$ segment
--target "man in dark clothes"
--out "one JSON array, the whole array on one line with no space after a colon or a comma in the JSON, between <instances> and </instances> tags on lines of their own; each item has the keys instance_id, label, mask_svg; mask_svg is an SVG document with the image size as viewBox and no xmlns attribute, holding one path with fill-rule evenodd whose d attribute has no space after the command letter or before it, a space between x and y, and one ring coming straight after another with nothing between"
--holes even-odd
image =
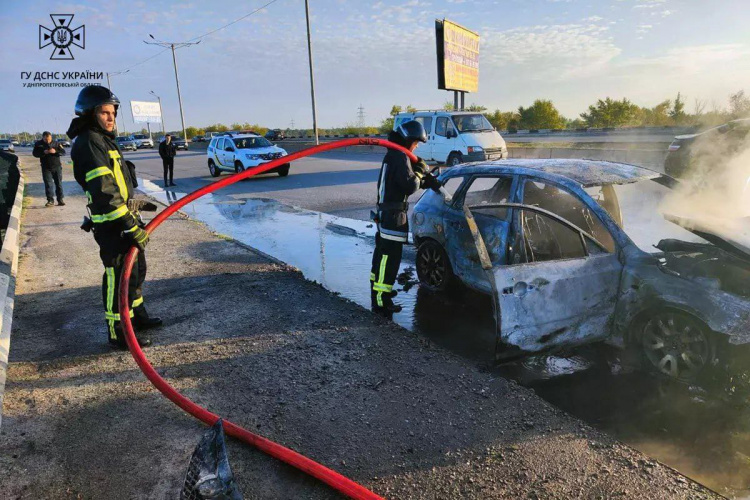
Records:
<instances>
[{"instance_id":1,"label":"man in dark clothes","mask_svg":"<svg viewBox=\"0 0 750 500\"><path fill-rule=\"evenodd\" d=\"M46 207L50 207L54 205L54 200L55 194L59 206L64 206L62 183L62 169L60 156L65 154L64 150L58 142L52 140L51 132L45 131L41 140L36 142L33 151L33 156L39 158L41 166L47 200Z\"/></svg>"},{"instance_id":2,"label":"man in dark clothes","mask_svg":"<svg viewBox=\"0 0 750 500\"><path fill-rule=\"evenodd\" d=\"M172 186L177 186L173 181L174 158L176 155L176 147L172 141L172 138L170 134L166 134L164 141L159 144L159 154L163 162L164 184L165 187Z\"/></svg>"}]
</instances>

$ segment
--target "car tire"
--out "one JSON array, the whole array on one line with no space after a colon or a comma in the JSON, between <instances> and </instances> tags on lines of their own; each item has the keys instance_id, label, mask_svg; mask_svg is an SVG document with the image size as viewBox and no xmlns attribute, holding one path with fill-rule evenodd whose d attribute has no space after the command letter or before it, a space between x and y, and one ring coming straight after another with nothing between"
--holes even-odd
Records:
<instances>
[{"instance_id":1,"label":"car tire","mask_svg":"<svg viewBox=\"0 0 750 500\"><path fill-rule=\"evenodd\" d=\"M463 163L463 158L461 153L459 152L451 152L446 161L447 166L452 167L457 165Z\"/></svg>"},{"instance_id":2,"label":"car tire","mask_svg":"<svg viewBox=\"0 0 750 500\"><path fill-rule=\"evenodd\" d=\"M216 177L220 176L221 172L220 170L215 164L213 160L208 160L208 168L210 173L212 177Z\"/></svg>"},{"instance_id":3,"label":"car tire","mask_svg":"<svg viewBox=\"0 0 750 500\"><path fill-rule=\"evenodd\" d=\"M235 172L238 173L245 171L245 168L241 161L235 161Z\"/></svg>"},{"instance_id":4,"label":"car tire","mask_svg":"<svg viewBox=\"0 0 750 500\"><path fill-rule=\"evenodd\" d=\"M649 313L638 322L630 346L637 351L642 364L647 370L671 379L685 382L695 380L717 364L717 349L715 336L705 324L695 317L681 310L669 308L662 308Z\"/></svg>"},{"instance_id":5,"label":"car tire","mask_svg":"<svg viewBox=\"0 0 750 500\"><path fill-rule=\"evenodd\" d=\"M447 255L442 246L434 240L428 239L418 245L416 260L416 264L417 276L420 282L421 286L431 291L438 292L445 292L450 288L455 279L451 265Z\"/></svg>"},{"instance_id":6,"label":"car tire","mask_svg":"<svg viewBox=\"0 0 750 500\"><path fill-rule=\"evenodd\" d=\"M280 177L284 177L288 176L290 169L290 165L287 164L279 168L277 172Z\"/></svg>"}]
</instances>

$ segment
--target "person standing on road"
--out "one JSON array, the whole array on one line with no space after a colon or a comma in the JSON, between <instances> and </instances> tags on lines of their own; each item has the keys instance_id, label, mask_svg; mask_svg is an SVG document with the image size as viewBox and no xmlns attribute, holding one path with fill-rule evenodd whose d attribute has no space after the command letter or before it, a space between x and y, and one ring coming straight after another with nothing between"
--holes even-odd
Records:
<instances>
[{"instance_id":1,"label":"person standing on road","mask_svg":"<svg viewBox=\"0 0 750 500\"><path fill-rule=\"evenodd\" d=\"M132 308L127 312L133 319L134 326L139 330L136 335L139 345L146 346L151 344L150 336L139 332L162 324L161 318L149 317L144 305L141 290L146 274L145 247L149 239L133 203L135 172L122 162L122 156L115 139L115 120L120 101L108 88L91 84L80 91L75 106L76 118L72 120L67 134L72 139L76 138L71 151L75 178L85 192L91 217L86 220L100 249L100 256L105 268L102 286L102 291L109 342L118 348L127 348L120 321L118 294L120 277L126 254L132 245L136 245L140 250L130 278L129 299Z\"/></svg>"},{"instance_id":2,"label":"person standing on road","mask_svg":"<svg viewBox=\"0 0 750 500\"><path fill-rule=\"evenodd\" d=\"M393 297L397 294L393 289L401 261L403 244L407 242L409 229L407 216L408 208L408 197L420 188L430 188L438 191L441 183L429 172L426 164L421 159L414 166L407 155L400 151L389 149L382 162L378 183L377 212L374 218L377 223L377 231L370 278L372 307L375 312L388 316L401 310L401 306L393 303ZM402 146L413 152L419 142L426 142L427 137L423 126L420 122L412 120L402 124L388 135L388 140Z\"/></svg>"},{"instance_id":3,"label":"person standing on road","mask_svg":"<svg viewBox=\"0 0 750 500\"><path fill-rule=\"evenodd\" d=\"M164 183L164 187L173 186L177 186L173 181L174 158L176 155L176 147L172 141L172 138L170 134L166 134L164 141L159 144L159 154L163 161Z\"/></svg>"},{"instance_id":4,"label":"person standing on road","mask_svg":"<svg viewBox=\"0 0 750 500\"><path fill-rule=\"evenodd\" d=\"M39 158L41 166L47 201L45 207L50 207L54 205L55 195L59 206L64 206L62 183L62 169L60 156L65 155L65 151L58 141L52 141L52 135L48 130L43 133L42 139L36 142L33 151L33 156Z\"/></svg>"}]
</instances>

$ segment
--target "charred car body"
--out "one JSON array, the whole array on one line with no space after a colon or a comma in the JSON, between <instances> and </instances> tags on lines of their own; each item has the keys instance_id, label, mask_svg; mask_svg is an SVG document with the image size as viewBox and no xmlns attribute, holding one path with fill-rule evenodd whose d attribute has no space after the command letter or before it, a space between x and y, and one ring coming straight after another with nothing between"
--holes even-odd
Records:
<instances>
[{"instance_id":1,"label":"charred car body","mask_svg":"<svg viewBox=\"0 0 750 500\"><path fill-rule=\"evenodd\" d=\"M495 294L499 307L499 334L504 350L531 353L601 341L634 350L656 370L673 378L690 379L720 361L725 345L750 343L750 249L689 225L677 215L663 217L658 210L662 199L673 194L674 179L637 166L588 160L507 160L500 162L466 164L446 171L440 178L454 200L446 203L439 194L427 191L414 208L411 227L417 251L417 273L422 285L433 290L447 290L459 281L474 290ZM466 204L472 211L493 267L488 274L480 265L479 253L461 208Z\"/></svg>"}]
</instances>

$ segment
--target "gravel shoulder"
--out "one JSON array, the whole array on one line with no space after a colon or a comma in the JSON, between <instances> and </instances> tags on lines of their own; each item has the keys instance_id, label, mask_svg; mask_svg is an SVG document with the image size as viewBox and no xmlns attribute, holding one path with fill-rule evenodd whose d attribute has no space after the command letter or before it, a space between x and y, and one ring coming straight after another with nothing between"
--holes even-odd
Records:
<instances>
[{"instance_id":1,"label":"gravel shoulder","mask_svg":"<svg viewBox=\"0 0 750 500\"><path fill-rule=\"evenodd\" d=\"M154 346L145 351L157 370L188 397L229 419L331 467L387 498L721 498L686 477L572 418L513 382L498 378L302 278L298 272L214 234L196 222L177 217L167 221L153 236L147 251L149 269L144 294L150 313L164 317L166 325L154 334ZM27 185L22 230L22 246L0 446L0 498L140 498L177 499L190 455L206 427L186 415L152 388L128 354L108 349L101 306L101 264L92 236L78 229L86 202L66 165L66 207L44 208L44 192L38 165L23 157ZM242 491L247 499L340 498L324 485L244 445L229 440L229 458Z\"/></svg>"}]
</instances>

